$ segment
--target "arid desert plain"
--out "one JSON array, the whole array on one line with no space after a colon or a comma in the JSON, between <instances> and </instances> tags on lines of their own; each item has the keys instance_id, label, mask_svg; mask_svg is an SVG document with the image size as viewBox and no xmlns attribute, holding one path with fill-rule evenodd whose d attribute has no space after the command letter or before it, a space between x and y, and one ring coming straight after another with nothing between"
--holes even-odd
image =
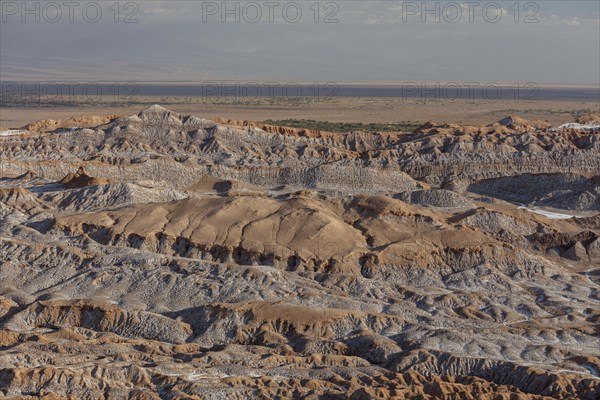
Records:
<instances>
[{"instance_id":1,"label":"arid desert plain","mask_svg":"<svg viewBox=\"0 0 600 400\"><path fill-rule=\"evenodd\" d=\"M171 99L141 98L129 105L92 104L87 107L6 107L0 109L0 394L6 398L82 399L389 399L597 399L600 389L600 116L597 101L487 102L424 102L394 99L348 98L298 104L205 102Z\"/></svg>"}]
</instances>

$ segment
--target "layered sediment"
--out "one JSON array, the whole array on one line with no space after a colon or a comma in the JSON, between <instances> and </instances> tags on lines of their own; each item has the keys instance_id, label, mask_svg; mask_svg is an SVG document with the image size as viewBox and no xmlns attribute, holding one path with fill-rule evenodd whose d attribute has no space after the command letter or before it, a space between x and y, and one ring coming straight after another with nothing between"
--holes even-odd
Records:
<instances>
[{"instance_id":1,"label":"layered sediment","mask_svg":"<svg viewBox=\"0 0 600 400\"><path fill-rule=\"evenodd\" d=\"M600 391L600 298L600 132L592 126L599 118L590 114L558 128L512 116L483 127L428 123L413 132L316 132L237 121L214 121L177 114L155 105L135 115L34 123L0 139L0 396L19 398L145 398L236 399L258 398L595 399Z\"/></svg>"}]
</instances>

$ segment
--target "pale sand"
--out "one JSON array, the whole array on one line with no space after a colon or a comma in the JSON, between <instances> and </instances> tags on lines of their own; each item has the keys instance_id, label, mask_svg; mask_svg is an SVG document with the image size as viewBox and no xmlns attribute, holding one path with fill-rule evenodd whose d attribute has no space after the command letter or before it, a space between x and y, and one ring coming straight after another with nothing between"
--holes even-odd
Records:
<instances>
[{"instance_id":1,"label":"pale sand","mask_svg":"<svg viewBox=\"0 0 600 400\"><path fill-rule=\"evenodd\" d=\"M12 108L0 107L0 127L5 129L21 127L33 121L45 119L63 119L71 117L97 115L130 115L151 104L161 104L176 112L208 118L222 118L261 121L268 119L276 120L289 119L311 119L334 122L370 122L391 123L403 121L425 122L430 121L470 124L487 124L510 115L519 115L528 119L538 119L545 120L554 125L573 120L572 114L590 113L600 113L600 103L587 101L537 101L533 102L497 101L482 101L470 102L464 101L426 102L394 98L338 98L328 101L316 101L297 103L287 100L277 100L271 103L266 99L246 99L242 102L226 101L219 103L213 99L189 98L151 98L135 97L135 104L109 106L98 103L74 107L65 106L55 107L26 107Z\"/></svg>"}]
</instances>

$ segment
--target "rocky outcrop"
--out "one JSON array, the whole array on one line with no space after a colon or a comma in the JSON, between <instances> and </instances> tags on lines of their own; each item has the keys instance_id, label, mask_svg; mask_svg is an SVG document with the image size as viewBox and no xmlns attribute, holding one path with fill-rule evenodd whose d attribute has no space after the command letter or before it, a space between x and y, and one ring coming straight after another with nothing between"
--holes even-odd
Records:
<instances>
[{"instance_id":1,"label":"rocky outcrop","mask_svg":"<svg viewBox=\"0 0 600 400\"><path fill-rule=\"evenodd\" d=\"M535 175L526 174L486 180L468 186L468 190L476 193L498 197L510 201L532 205L566 210L583 211L600 211L600 176L587 177L581 175L565 174ZM530 190L533 186L537 190Z\"/></svg>"},{"instance_id":2,"label":"rocky outcrop","mask_svg":"<svg viewBox=\"0 0 600 400\"><path fill-rule=\"evenodd\" d=\"M145 312L129 312L121 309L115 305L97 301L82 300L80 301L39 301L18 313L4 323L4 328L14 331L22 331L40 327L60 328L75 327L84 328L99 332L111 332L123 337L134 338L141 338L173 343L184 343L191 333L189 326L159 315Z\"/></svg>"},{"instance_id":3,"label":"rocky outcrop","mask_svg":"<svg viewBox=\"0 0 600 400\"><path fill-rule=\"evenodd\" d=\"M73 128L91 128L108 123L118 118L118 115L111 115L107 116L99 116L77 117L70 118L63 120L52 120L52 119L33 122L21 128L22 129L30 132L39 133L44 133L51 132L62 129L66 129L69 130Z\"/></svg>"},{"instance_id":4,"label":"rocky outcrop","mask_svg":"<svg viewBox=\"0 0 600 400\"><path fill-rule=\"evenodd\" d=\"M444 208L470 208L474 206L473 203L460 194L450 190L440 189L432 189L430 190L424 190L400 193L396 197L404 201L417 205Z\"/></svg>"},{"instance_id":5,"label":"rocky outcrop","mask_svg":"<svg viewBox=\"0 0 600 400\"><path fill-rule=\"evenodd\" d=\"M122 167L142 168L145 163L164 158L177 161L160 168L165 177L187 174L189 168L202 169L202 173L223 179L233 179L266 186L292 184L304 187L318 187L348 190L382 190L395 192L411 190L397 185L410 178L440 186L467 185L486 179L527 174L548 174L597 175L600 170L600 144L597 133L577 130L552 130L541 122L523 120L513 117L504 122L481 127L466 127L428 123L413 133L376 133L354 132L342 134L303 135L275 129L262 129L253 126L223 125L205 119L175 114L156 105L136 115L116 119L94 128L79 128L59 134L39 134L20 139L14 136L0 138L0 147L5 158L20 163L9 165L5 173L24 174L26 167L45 177L61 178L48 162L52 160L71 162L86 161L106 170L97 178L118 180L126 179L127 173ZM583 202L594 203L584 195Z\"/></svg>"},{"instance_id":6,"label":"rocky outcrop","mask_svg":"<svg viewBox=\"0 0 600 400\"><path fill-rule=\"evenodd\" d=\"M89 176L85 171L83 167L80 167L76 173L69 173L59 182L67 188L71 189L80 188L88 186L93 186L104 185L109 183L107 180L99 178Z\"/></svg>"},{"instance_id":7,"label":"rocky outcrop","mask_svg":"<svg viewBox=\"0 0 600 400\"><path fill-rule=\"evenodd\" d=\"M155 105L133 116L31 125L27 134L0 137L0 398L153 399L256 398L595 399L600 388L598 351L600 238L598 211L599 133L576 125L553 127L513 116L483 127L429 123L412 132L315 132L227 120L214 121L174 113ZM583 115L577 122L589 127L596 117Z\"/></svg>"},{"instance_id":8,"label":"rocky outcrop","mask_svg":"<svg viewBox=\"0 0 600 400\"><path fill-rule=\"evenodd\" d=\"M0 205L4 208L14 209L29 214L36 214L50 209L49 205L45 204L45 202L41 200L27 189L19 186L8 189L0 189Z\"/></svg>"}]
</instances>

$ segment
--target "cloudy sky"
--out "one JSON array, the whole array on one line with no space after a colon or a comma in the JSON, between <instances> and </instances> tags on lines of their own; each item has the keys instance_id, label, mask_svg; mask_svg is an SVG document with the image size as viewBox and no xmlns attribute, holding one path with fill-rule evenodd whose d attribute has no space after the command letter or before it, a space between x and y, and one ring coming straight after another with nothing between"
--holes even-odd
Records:
<instances>
[{"instance_id":1,"label":"cloudy sky","mask_svg":"<svg viewBox=\"0 0 600 400\"><path fill-rule=\"evenodd\" d=\"M226 1L119 1L84 2L69 6L63 1L27 1L24 9L22 1L1 0L0 51L0 79L5 82L12 80L146 81L262 80L361 82L420 81L569 83L596 84L600 82L600 1L482 1L469 3L446 1L428 3L390 0L382 1Z\"/></svg>"}]
</instances>

